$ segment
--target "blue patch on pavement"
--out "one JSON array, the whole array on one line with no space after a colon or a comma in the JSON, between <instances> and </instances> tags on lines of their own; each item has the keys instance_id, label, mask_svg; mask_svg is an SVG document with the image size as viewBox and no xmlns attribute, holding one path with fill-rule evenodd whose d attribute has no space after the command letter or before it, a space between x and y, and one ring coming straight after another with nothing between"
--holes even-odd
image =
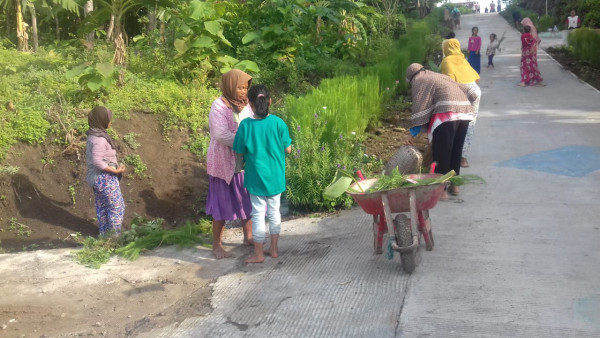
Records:
<instances>
[{"instance_id":1,"label":"blue patch on pavement","mask_svg":"<svg viewBox=\"0 0 600 338\"><path fill-rule=\"evenodd\" d=\"M497 166L538 171L542 172L573 177L582 177L590 173L600 169L600 148L585 146L569 146L565 147L526 155L498 163Z\"/></svg>"},{"instance_id":2,"label":"blue patch on pavement","mask_svg":"<svg viewBox=\"0 0 600 338\"><path fill-rule=\"evenodd\" d=\"M581 318L585 320L595 324L599 327L598 319L600 316L600 295L593 295L588 297L577 299L574 304L574 309L577 315Z\"/></svg>"}]
</instances>

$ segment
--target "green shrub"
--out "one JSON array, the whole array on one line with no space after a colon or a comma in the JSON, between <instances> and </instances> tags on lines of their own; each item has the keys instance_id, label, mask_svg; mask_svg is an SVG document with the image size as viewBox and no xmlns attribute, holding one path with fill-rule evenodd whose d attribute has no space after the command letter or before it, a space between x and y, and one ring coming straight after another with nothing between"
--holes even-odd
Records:
<instances>
[{"instance_id":1,"label":"green shrub","mask_svg":"<svg viewBox=\"0 0 600 338\"><path fill-rule=\"evenodd\" d=\"M554 17L548 16L543 16L539 18L538 22L537 27L536 26L538 32L545 32L549 30L547 29L552 29L555 24L555 20Z\"/></svg>"},{"instance_id":2,"label":"green shrub","mask_svg":"<svg viewBox=\"0 0 600 338\"><path fill-rule=\"evenodd\" d=\"M14 120L13 125L14 136L19 140L31 144L36 144L41 142L45 139L47 131L50 129L50 124L44 117L44 113L37 111L24 111Z\"/></svg>"},{"instance_id":3,"label":"green shrub","mask_svg":"<svg viewBox=\"0 0 600 338\"><path fill-rule=\"evenodd\" d=\"M351 133L339 135L336 140L330 143L320 141L327 132L329 122L321 116L314 116L311 121L302 127L294 121L289 124L293 145L292 154L287 157L286 166L286 197L292 207L297 209L314 211L331 210L337 207L348 207L352 205L352 200L349 196L343 195L333 200L324 199L323 190L330 184L334 177L337 169L344 169L350 171L360 170L366 175L382 170L382 163L375 158L365 155L362 147L356 134Z\"/></svg>"},{"instance_id":4,"label":"green shrub","mask_svg":"<svg viewBox=\"0 0 600 338\"><path fill-rule=\"evenodd\" d=\"M600 54L597 52L600 48L600 31L587 28L581 28L571 32L569 35L569 44L574 55L578 58L596 66L600 65Z\"/></svg>"},{"instance_id":5,"label":"green shrub","mask_svg":"<svg viewBox=\"0 0 600 338\"><path fill-rule=\"evenodd\" d=\"M583 25L587 27L594 28L600 28L600 9L596 9L589 12L584 16Z\"/></svg>"}]
</instances>

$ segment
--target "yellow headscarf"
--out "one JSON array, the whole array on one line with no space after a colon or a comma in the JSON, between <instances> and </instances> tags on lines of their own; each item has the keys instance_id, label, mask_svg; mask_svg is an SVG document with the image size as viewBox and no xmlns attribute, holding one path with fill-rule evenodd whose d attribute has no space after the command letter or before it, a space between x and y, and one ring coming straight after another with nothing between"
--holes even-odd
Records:
<instances>
[{"instance_id":1,"label":"yellow headscarf","mask_svg":"<svg viewBox=\"0 0 600 338\"><path fill-rule=\"evenodd\" d=\"M461 50L459 41L456 39L448 39L443 44L443 48L445 56L441 64L441 73L450 76L455 81L459 83L465 84L474 82L480 78L479 74L473 69L465 58Z\"/></svg>"}]
</instances>

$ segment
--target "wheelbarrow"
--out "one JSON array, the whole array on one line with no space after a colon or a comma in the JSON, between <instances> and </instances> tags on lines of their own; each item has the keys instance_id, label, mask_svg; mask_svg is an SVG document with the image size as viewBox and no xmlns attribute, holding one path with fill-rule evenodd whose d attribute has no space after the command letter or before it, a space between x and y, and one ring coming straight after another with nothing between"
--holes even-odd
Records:
<instances>
[{"instance_id":1,"label":"wheelbarrow","mask_svg":"<svg viewBox=\"0 0 600 338\"><path fill-rule=\"evenodd\" d=\"M416 266L416 253L420 243L420 237L423 237L427 251L433 250L434 242L428 210L434 208L449 182L412 187L406 187L370 192L360 192L359 184L363 191L367 190L376 184L378 179L367 179L355 183L346 191L367 214L373 215L374 250L376 254L382 254L383 250L394 250L385 254L389 257L393 257L393 251L399 252L404 271L411 274ZM415 174L408 177L412 179L440 178L441 174ZM393 220L392 213L398 213ZM390 236L395 236L395 241L391 240ZM409 218L403 213L410 213Z\"/></svg>"}]
</instances>

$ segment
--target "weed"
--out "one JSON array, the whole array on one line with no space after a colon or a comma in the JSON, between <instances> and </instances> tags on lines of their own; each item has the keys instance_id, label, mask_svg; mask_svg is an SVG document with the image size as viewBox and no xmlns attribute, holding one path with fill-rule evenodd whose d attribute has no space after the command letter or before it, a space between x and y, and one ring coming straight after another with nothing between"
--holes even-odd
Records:
<instances>
[{"instance_id":1,"label":"weed","mask_svg":"<svg viewBox=\"0 0 600 338\"><path fill-rule=\"evenodd\" d=\"M76 187L78 186L79 182L78 180L71 185L70 186L69 184L68 191L71 197L72 205L75 206L76 202Z\"/></svg>"},{"instance_id":2,"label":"weed","mask_svg":"<svg viewBox=\"0 0 600 338\"><path fill-rule=\"evenodd\" d=\"M33 251L38 249L40 245L33 243L29 245L25 245L22 247L22 251Z\"/></svg>"},{"instance_id":3,"label":"weed","mask_svg":"<svg viewBox=\"0 0 600 338\"><path fill-rule=\"evenodd\" d=\"M133 166L134 170L134 175L139 178L147 178L148 176L146 173L147 169L147 165L143 162L140 156L136 154L130 154L132 155L128 155L122 160L127 164Z\"/></svg>"},{"instance_id":4,"label":"weed","mask_svg":"<svg viewBox=\"0 0 600 338\"><path fill-rule=\"evenodd\" d=\"M75 237L83 246L82 250L74 251L75 261L80 264L90 268L99 269L101 265L107 263L115 251L115 249L118 245L117 240L113 237L104 237L102 236L98 238L90 237L81 240L81 234Z\"/></svg>"},{"instance_id":5,"label":"weed","mask_svg":"<svg viewBox=\"0 0 600 338\"><path fill-rule=\"evenodd\" d=\"M129 133L123 136L123 140L131 149L135 150L139 148L140 147L140 143L137 141L137 137L141 136L140 135L140 134L131 132L133 133Z\"/></svg>"},{"instance_id":6,"label":"weed","mask_svg":"<svg viewBox=\"0 0 600 338\"><path fill-rule=\"evenodd\" d=\"M40 160L44 167L48 165L54 165L54 159L50 157L45 156L40 159Z\"/></svg>"},{"instance_id":7,"label":"weed","mask_svg":"<svg viewBox=\"0 0 600 338\"><path fill-rule=\"evenodd\" d=\"M18 222L15 218L11 218L9 221L9 225L8 230L14 232L17 236L18 237L30 237L32 232L30 228L28 226Z\"/></svg>"},{"instance_id":8,"label":"weed","mask_svg":"<svg viewBox=\"0 0 600 338\"><path fill-rule=\"evenodd\" d=\"M20 168L16 166L0 166L0 175L5 174L9 176L13 176L17 174Z\"/></svg>"}]
</instances>

